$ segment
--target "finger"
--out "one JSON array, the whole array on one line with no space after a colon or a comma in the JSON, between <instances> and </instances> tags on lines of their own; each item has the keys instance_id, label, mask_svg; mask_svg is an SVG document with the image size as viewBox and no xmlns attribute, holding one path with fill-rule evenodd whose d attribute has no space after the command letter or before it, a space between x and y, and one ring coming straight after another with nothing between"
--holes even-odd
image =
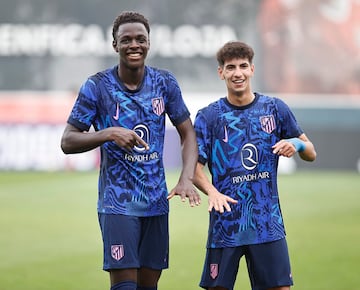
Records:
<instances>
[{"instance_id":1,"label":"finger","mask_svg":"<svg viewBox=\"0 0 360 290\"><path fill-rule=\"evenodd\" d=\"M237 204L238 202L238 201L232 198L229 198L228 201L229 202L233 204Z\"/></svg>"},{"instance_id":2,"label":"finger","mask_svg":"<svg viewBox=\"0 0 360 290\"><path fill-rule=\"evenodd\" d=\"M214 205L209 204L208 208L208 212L211 212L214 207L212 206Z\"/></svg>"},{"instance_id":3,"label":"finger","mask_svg":"<svg viewBox=\"0 0 360 290\"><path fill-rule=\"evenodd\" d=\"M181 201L185 202L186 200L186 195L185 191L181 191L180 196L181 197Z\"/></svg>"},{"instance_id":4,"label":"finger","mask_svg":"<svg viewBox=\"0 0 360 290\"><path fill-rule=\"evenodd\" d=\"M222 205L217 202L215 205L215 210L219 212L219 213L223 213L224 211L223 205Z\"/></svg>"},{"instance_id":5,"label":"finger","mask_svg":"<svg viewBox=\"0 0 360 290\"><path fill-rule=\"evenodd\" d=\"M189 199L189 203L191 207L194 207L195 205L195 201L193 197L194 196L190 196L188 197Z\"/></svg>"},{"instance_id":6,"label":"finger","mask_svg":"<svg viewBox=\"0 0 360 290\"><path fill-rule=\"evenodd\" d=\"M172 190L170 193L169 195L168 193L167 199L169 200L173 197L174 197L176 192L174 191L176 190Z\"/></svg>"},{"instance_id":7,"label":"finger","mask_svg":"<svg viewBox=\"0 0 360 290\"><path fill-rule=\"evenodd\" d=\"M195 203L196 205L200 205L201 203L201 199L200 194L196 191L195 195L196 199L195 197Z\"/></svg>"},{"instance_id":8,"label":"finger","mask_svg":"<svg viewBox=\"0 0 360 290\"><path fill-rule=\"evenodd\" d=\"M200 196L197 191L193 189L188 197L189 199L189 201L192 206L197 206L201 203L201 199Z\"/></svg>"},{"instance_id":9,"label":"finger","mask_svg":"<svg viewBox=\"0 0 360 290\"><path fill-rule=\"evenodd\" d=\"M145 147L146 150L149 150L150 148L148 144L141 138L136 134L135 138L136 138L135 142L135 146L141 146Z\"/></svg>"},{"instance_id":10,"label":"finger","mask_svg":"<svg viewBox=\"0 0 360 290\"><path fill-rule=\"evenodd\" d=\"M227 212L231 212L231 208L229 204L226 202L224 205L224 207Z\"/></svg>"}]
</instances>

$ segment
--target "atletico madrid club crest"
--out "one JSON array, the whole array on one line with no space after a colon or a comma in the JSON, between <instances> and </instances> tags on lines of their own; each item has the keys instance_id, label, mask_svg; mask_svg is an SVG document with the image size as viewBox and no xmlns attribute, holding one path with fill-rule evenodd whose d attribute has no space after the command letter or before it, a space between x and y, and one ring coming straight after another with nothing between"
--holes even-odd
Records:
<instances>
[{"instance_id":1,"label":"atletico madrid club crest","mask_svg":"<svg viewBox=\"0 0 360 290\"><path fill-rule=\"evenodd\" d=\"M153 98L152 101L152 105L153 111L156 115L160 116L164 111L165 107L163 98L161 97L157 98Z\"/></svg>"},{"instance_id":2,"label":"atletico madrid club crest","mask_svg":"<svg viewBox=\"0 0 360 290\"><path fill-rule=\"evenodd\" d=\"M218 275L218 264L210 264L210 275L212 279L215 279Z\"/></svg>"},{"instance_id":3,"label":"atletico madrid club crest","mask_svg":"<svg viewBox=\"0 0 360 290\"><path fill-rule=\"evenodd\" d=\"M269 115L267 116L261 116L260 119L261 127L263 131L270 134L276 127L275 119L273 115Z\"/></svg>"},{"instance_id":4,"label":"atletico madrid club crest","mask_svg":"<svg viewBox=\"0 0 360 290\"><path fill-rule=\"evenodd\" d=\"M123 258L124 254L124 249L123 245L112 245L111 248L111 254L112 258L113 258L118 261Z\"/></svg>"}]
</instances>

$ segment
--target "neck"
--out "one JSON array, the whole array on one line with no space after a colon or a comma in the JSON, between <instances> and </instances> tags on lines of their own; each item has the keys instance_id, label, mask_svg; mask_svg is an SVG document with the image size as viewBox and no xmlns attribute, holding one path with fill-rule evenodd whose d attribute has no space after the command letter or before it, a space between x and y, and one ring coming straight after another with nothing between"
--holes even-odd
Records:
<instances>
[{"instance_id":1,"label":"neck","mask_svg":"<svg viewBox=\"0 0 360 290\"><path fill-rule=\"evenodd\" d=\"M119 65L117 71L118 75L120 79L128 89L133 90L137 89L140 85L143 79L145 69L144 68L144 67L133 69L129 68Z\"/></svg>"},{"instance_id":2,"label":"neck","mask_svg":"<svg viewBox=\"0 0 360 290\"><path fill-rule=\"evenodd\" d=\"M251 92L242 92L240 93L228 93L227 99L232 105L239 106L245 106L251 103L252 103L255 98L255 95Z\"/></svg>"}]
</instances>

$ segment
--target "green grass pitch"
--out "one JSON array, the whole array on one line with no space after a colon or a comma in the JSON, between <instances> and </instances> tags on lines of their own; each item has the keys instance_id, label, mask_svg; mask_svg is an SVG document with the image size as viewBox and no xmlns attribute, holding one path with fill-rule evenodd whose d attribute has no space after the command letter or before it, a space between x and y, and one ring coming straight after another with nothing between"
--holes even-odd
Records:
<instances>
[{"instance_id":1,"label":"green grass pitch","mask_svg":"<svg viewBox=\"0 0 360 290\"><path fill-rule=\"evenodd\" d=\"M15 172L0 172L0 290L82 290L109 289L108 274L102 271L102 244L97 219L96 207L97 193L97 172L63 172L57 173ZM311 171L279 176L279 183L281 203L284 216L295 284L293 289L306 290L327 290L358 289L360 284L358 271L360 266L360 175L354 172L316 172ZM205 251L208 216L206 196L202 195L202 206L191 208L188 203L182 203L178 197L171 200L170 227L170 268L163 272L159 286L159 290L199 289L198 284L200 278ZM242 261L235 289L250 289L244 261ZM178 178L178 172L167 172L169 190Z\"/></svg>"}]
</instances>

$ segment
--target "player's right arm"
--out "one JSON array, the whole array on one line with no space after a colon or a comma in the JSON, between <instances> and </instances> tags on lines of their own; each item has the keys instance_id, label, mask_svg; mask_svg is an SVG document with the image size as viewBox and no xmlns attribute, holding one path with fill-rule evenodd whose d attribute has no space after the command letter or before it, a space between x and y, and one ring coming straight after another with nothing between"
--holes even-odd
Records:
<instances>
[{"instance_id":1,"label":"player's right arm","mask_svg":"<svg viewBox=\"0 0 360 290\"><path fill-rule=\"evenodd\" d=\"M61 141L61 147L64 153L67 154L79 153L89 151L96 148L106 142L113 141L119 146L127 150L131 150L135 146L144 146L148 151L149 147L148 144L137 135L135 131L131 130L121 127L111 127L101 130L93 132L86 132L82 131L71 124L67 124L64 131Z\"/></svg>"},{"instance_id":2,"label":"player's right arm","mask_svg":"<svg viewBox=\"0 0 360 290\"><path fill-rule=\"evenodd\" d=\"M207 176L204 171L204 165L198 162L195 170L194 181L194 185L200 190L208 196L208 202L209 206L208 209L209 213L213 209L221 213L225 211L231 211L230 205L231 203L235 204L237 201L230 197L219 192L212 184Z\"/></svg>"}]
</instances>

